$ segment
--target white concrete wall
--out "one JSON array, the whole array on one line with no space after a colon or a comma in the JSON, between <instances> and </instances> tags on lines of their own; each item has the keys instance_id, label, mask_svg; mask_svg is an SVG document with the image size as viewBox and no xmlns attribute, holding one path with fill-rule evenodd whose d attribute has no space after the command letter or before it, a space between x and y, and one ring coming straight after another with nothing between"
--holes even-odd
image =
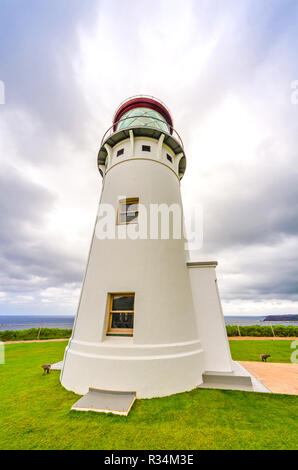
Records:
<instances>
[{"instance_id":1,"label":"white concrete wall","mask_svg":"<svg viewBox=\"0 0 298 470\"><path fill-rule=\"evenodd\" d=\"M194 305L196 313L199 334L204 352L204 365L205 371L232 372L232 364L230 351L222 309L218 289L215 268L215 264L211 265L199 265L195 266L188 266Z\"/></svg>"},{"instance_id":2,"label":"white concrete wall","mask_svg":"<svg viewBox=\"0 0 298 470\"><path fill-rule=\"evenodd\" d=\"M72 338L66 350L61 382L68 389L84 395L90 387L108 390L135 391L138 397L148 398L168 395L192 389L202 383L202 373L206 371L232 372L232 365L229 346L216 282L215 265L186 266L185 239L155 240L120 240L100 240L94 235L92 240L88 262ZM108 155L106 165L102 167L104 177L101 204L112 203L116 215L120 198L139 198L139 202L149 210L149 204L177 204L182 208L178 167L183 154L176 156L163 142L163 137L158 139L134 137L131 131L130 137L112 147L107 147ZM109 293L124 293L135 292L134 337L110 337L106 336L108 319L107 302ZM142 152L142 145L151 145L151 152ZM117 151L124 147L124 155L117 157ZM173 158L173 164L165 158L168 152ZM127 226L120 226L120 235Z\"/></svg>"},{"instance_id":3,"label":"white concrete wall","mask_svg":"<svg viewBox=\"0 0 298 470\"><path fill-rule=\"evenodd\" d=\"M64 368L61 377L62 384L68 389L80 394L86 393L90 387L123 391L136 391L138 397L162 396L193 389L202 382L202 373L204 369L202 348L199 340L184 247L185 240L118 240L98 240L94 235L72 339L66 351ZM151 154L140 151L142 142L146 146L151 139L136 139L133 157L129 153L128 141L126 141L126 155L120 161L112 155L121 145L111 150L111 160L105 176L101 202L112 204L117 211L120 196L138 197L141 204L148 208L150 203L178 204L182 207L178 175L169 162L158 161L158 148L152 148ZM107 293L126 293L135 292L134 338L107 337Z\"/></svg>"},{"instance_id":4,"label":"white concrete wall","mask_svg":"<svg viewBox=\"0 0 298 470\"><path fill-rule=\"evenodd\" d=\"M159 140L148 137L134 137L131 130L131 138L121 141L112 148L108 146L105 147L108 152L108 157L106 161L106 167L101 166L105 174L115 165L127 160L138 159L143 159L154 160L164 164L173 170L178 175L178 170L179 162L183 154L176 155L171 148L163 143L163 134ZM151 152L142 151L143 144L151 147ZM121 149L125 150L121 156L117 156L117 152ZM171 163L167 158L167 154L173 158Z\"/></svg>"}]
</instances>

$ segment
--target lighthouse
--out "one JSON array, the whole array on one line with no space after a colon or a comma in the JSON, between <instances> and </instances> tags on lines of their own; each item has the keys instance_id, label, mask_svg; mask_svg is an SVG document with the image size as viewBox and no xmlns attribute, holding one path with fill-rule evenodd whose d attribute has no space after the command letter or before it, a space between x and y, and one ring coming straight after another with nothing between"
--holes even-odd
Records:
<instances>
[{"instance_id":1,"label":"lighthouse","mask_svg":"<svg viewBox=\"0 0 298 470\"><path fill-rule=\"evenodd\" d=\"M174 128L172 116L166 105L156 98L145 96L135 96L124 101L115 112L112 124L102 139L98 155L98 168L103 180L100 202L72 335L65 352L61 380L63 387L84 396L90 389L123 393L132 392L139 398L159 397L190 390L209 382L217 387L224 377L235 376L220 301L215 271L217 263L212 261L189 261L184 235L178 236L173 225L184 219L180 187L186 167L186 156L182 140ZM101 230L104 210L106 214L107 237Z\"/></svg>"}]
</instances>

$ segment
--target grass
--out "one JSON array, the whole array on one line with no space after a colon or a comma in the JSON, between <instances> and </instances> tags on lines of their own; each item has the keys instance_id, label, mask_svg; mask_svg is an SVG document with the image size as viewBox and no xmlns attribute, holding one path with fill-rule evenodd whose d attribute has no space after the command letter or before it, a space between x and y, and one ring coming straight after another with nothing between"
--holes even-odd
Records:
<instances>
[{"instance_id":1,"label":"grass","mask_svg":"<svg viewBox=\"0 0 298 470\"><path fill-rule=\"evenodd\" d=\"M65 390L59 383L59 372L53 371L48 375L42 376L41 364L61 360L66 343L62 342L52 343L34 343L6 345L6 364L0 366L0 449L103 449L107 450L136 449L297 449L298 413L298 397L294 396L200 389L164 398L136 401L128 417L70 411L70 408L79 396ZM237 348L246 347L247 342L241 342Z\"/></svg>"},{"instance_id":2,"label":"grass","mask_svg":"<svg viewBox=\"0 0 298 470\"><path fill-rule=\"evenodd\" d=\"M233 340L229 342L232 355L232 359L239 361L261 361L261 354L269 354L272 356L266 361L270 362L281 363L291 363L291 356L294 350L291 348L292 340L257 340L233 341Z\"/></svg>"}]
</instances>

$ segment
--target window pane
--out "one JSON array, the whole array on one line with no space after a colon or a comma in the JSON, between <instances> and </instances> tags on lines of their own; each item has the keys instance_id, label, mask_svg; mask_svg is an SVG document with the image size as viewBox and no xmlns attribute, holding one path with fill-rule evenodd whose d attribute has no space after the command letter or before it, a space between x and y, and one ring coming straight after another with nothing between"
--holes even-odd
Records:
<instances>
[{"instance_id":1,"label":"window pane","mask_svg":"<svg viewBox=\"0 0 298 470\"><path fill-rule=\"evenodd\" d=\"M138 203L128 203L126 204L122 204L121 212L128 212L128 211L132 212L136 212L138 209Z\"/></svg>"},{"instance_id":2,"label":"window pane","mask_svg":"<svg viewBox=\"0 0 298 470\"><path fill-rule=\"evenodd\" d=\"M117 130L132 127L147 127L156 128L165 131L169 133L170 129L165 119L161 114L154 110L146 108L135 108L125 113L121 118L117 126Z\"/></svg>"},{"instance_id":3,"label":"window pane","mask_svg":"<svg viewBox=\"0 0 298 470\"><path fill-rule=\"evenodd\" d=\"M130 223L129 222L137 221L138 215L137 211L136 213L128 213L126 216L126 222Z\"/></svg>"},{"instance_id":4,"label":"window pane","mask_svg":"<svg viewBox=\"0 0 298 470\"><path fill-rule=\"evenodd\" d=\"M122 214L120 214L120 222L123 223L129 223L135 221L137 221L138 215L137 211L136 213Z\"/></svg>"},{"instance_id":5,"label":"window pane","mask_svg":"<svg viewBox=\"0 0 298 470\"><path fill-rule=\"evenodd\" d=\"M116 329L133 329L133 319L134 315L133 314L119 313L116 313L112 314L112 319L111 328Z\"/></svg>"},{"instance_id":6,"label":"window pane","mask_svg":"<svg viewBox=\"0 0 298 470\"><path fill-rule=\"evenodd\" d=\"M112 309L113 311L117 310L132 311L134 310L134 296L114 296L113 299Z\"/></svg>"}]
</instances>

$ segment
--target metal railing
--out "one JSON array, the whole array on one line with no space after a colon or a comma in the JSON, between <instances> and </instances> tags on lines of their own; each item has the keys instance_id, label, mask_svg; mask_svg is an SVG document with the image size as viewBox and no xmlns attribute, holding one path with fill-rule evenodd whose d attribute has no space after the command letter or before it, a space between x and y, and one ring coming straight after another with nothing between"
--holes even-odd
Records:
<instances>
[{"instance_id":1,"label":"metal railing","mask_svg":"<svg viewBox=\"0 0 298 470\"><path fill-rule=\"evenodd\" d=\"M137 116L123 117L118 121L113 124L105 133L101 141L101 148L105 141L113 134L122 130L128 130L136 128L143 127L154 130L158 130L170 136L174 136L181 146L183 150L184 148L183 142L178 132L174 128L174 127L169 124L165 121L161 119L155 117L142 115ZM122 129L117 129L118 124L126 120L131 119L135 119L137 118L147 119L151 121L155 120L160 122L167 126L171 132L166 132L165 130L148 126L144 126L136 124L135 125L131 125Z\"/></svg>"}]
</instances>

